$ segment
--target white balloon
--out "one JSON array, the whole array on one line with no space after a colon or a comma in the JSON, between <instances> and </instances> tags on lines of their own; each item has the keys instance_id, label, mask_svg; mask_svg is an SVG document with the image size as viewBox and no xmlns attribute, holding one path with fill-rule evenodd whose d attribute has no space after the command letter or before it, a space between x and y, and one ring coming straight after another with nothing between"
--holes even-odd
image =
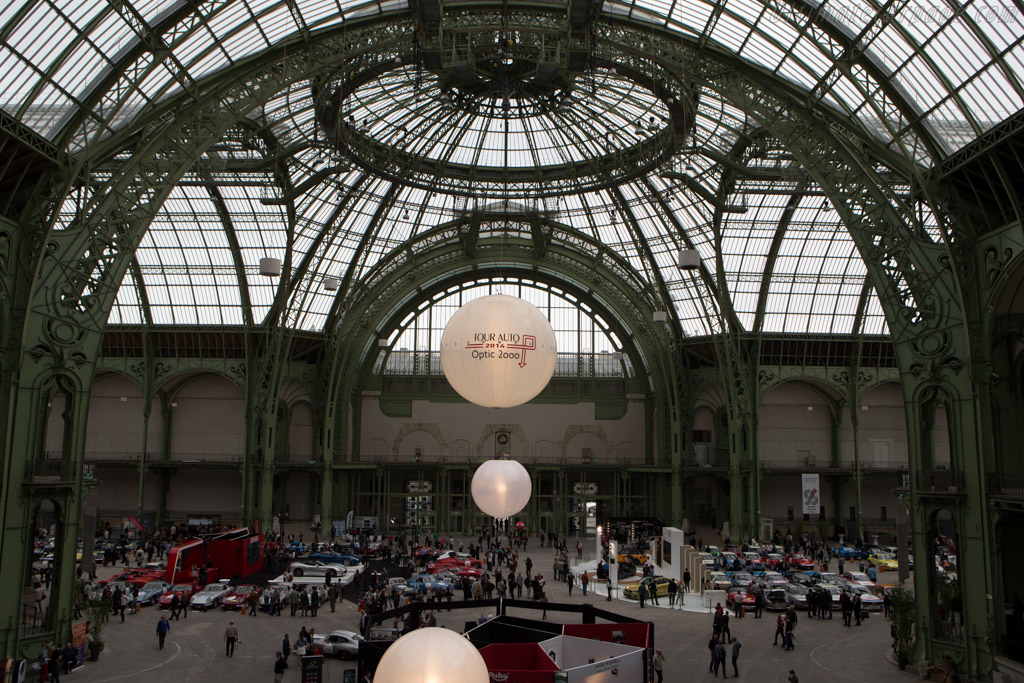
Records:
<instances>
[{"instance_id":1,"label":"white balloon","mask_svg":"<svg viewBox=\"0 0 1024 683\"><path fill-rule=\"evenodd\" d=\"M529 501L532 491L532 483L529 474L522 464L514 460L489 460L480 465L474 474L471 485L472 497L477 506L488 515L500 519L511 517L521 511Z\"/></svg>"},{"instance_id":2,"label":"white balloon","mask_svg":"<svg viewBox=\"0 0 1024 683\"><path fill-rule=\"evenodd\" d=\"M535 306L521 299L499 294L476 299L461 307L451 318L442 335L440 356L444 374L454 389L466 400L484 407L513 407L527 402L543 390L552 376L557 356L555 336L549 322Z\"/></svg>"},{"instance_id":3,"label":"white balloon","mask_svg":"<svg viewBox=\"0 0 1024 683\"><path fill-rule=\"evenodd\" d=\"M485 661L475 646L466 638L446 629L433 627L417 629L399 638L387 648L376 669L374 676L374 683L488 683L489 675Z\"/></svg>"}]
</instances>

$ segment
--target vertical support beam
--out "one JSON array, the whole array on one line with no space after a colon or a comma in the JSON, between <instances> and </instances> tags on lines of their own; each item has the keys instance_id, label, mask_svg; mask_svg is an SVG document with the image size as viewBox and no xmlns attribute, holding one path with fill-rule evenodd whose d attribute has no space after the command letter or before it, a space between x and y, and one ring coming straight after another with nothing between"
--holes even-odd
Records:
<instances>
[{"instance_id":1,"label":"vertical support beam","mask_svg":"<svg viewBox=\"0 0 1024 683\"><path fill-rule=\"evenodd\" d=\"M856 497L856 530L858 538L866 542L863 525L862 478L862 471L860 457L858 429L859 424L858 411L854 408L857 406L851 406L851 421L853 436L854 462L854 477Z\"/></svg>"}]
</instances>

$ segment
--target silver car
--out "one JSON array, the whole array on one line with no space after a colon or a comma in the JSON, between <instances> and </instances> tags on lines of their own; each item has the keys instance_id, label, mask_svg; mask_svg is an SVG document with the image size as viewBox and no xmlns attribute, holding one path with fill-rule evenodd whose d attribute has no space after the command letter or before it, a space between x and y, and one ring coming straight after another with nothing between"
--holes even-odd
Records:
<instances>
[{"instance_id":1,"label":"silver car","mask_svg":"<svg viewBox=\"0 0 1024 683\"><path fill-rule=\"evenodd\" d=\"M146 583L138 592L138 600L139 604L144 605L154 604L159 598L171 588L171 584L165 581L159 580Z\"/></svg>"},{"instance_id":2,"label":"silver car","mask_svg":"<svg viewBox=\"0 0 1024 683\"><path fill-rule=\"evenodd\" d=\"M195 609L205 610L217 606L220 602L233 588L228 582L220 582L206 585L202 590L192 596L189 604Z\"/></svg>"},{"instance_id":3,"label":"silver car","mask_svg":"<svg viewBox=\"0 0 1024 683\"><path fill-rule=\"evenodd\" d=\"M807 598L809 590L806 586L798 584L789 584L781 588L785 591L785 596L788 604L793 606L797 609L804 610L808 609Z\"/></svg>"},{"instance_id":4,"label":"silver car","mask_svg":"<svg viewBox=\"0 0 1024 683\"><path fill-rule=\"evenodd\" d=\"M290 567L290 573L296 577L311 576L335 577L344 575L347 571L347 567L343 565L328 563L318 560L310 560L306 560L293 562Z\"/></svg>"},{"instance_id":5,"label":"silver car","mask_svg":"<svg viewBox=\"0 0 1024 683\"><path fill-rule=\"evenodd\" d=\"M318 643L322 648L324 654L330 656L337 656L343 659L346 659L357 656L359 651L359 642L363 640L363 637L351 631L343 630L338 630L324 636L318 634L314 636L314 643Z\"/></svg>"}]
</instances>

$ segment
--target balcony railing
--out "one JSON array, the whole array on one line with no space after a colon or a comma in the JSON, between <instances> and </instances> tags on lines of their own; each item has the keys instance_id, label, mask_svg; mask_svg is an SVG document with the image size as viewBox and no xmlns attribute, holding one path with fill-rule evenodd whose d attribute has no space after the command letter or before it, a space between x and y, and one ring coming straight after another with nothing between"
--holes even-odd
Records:
<instances>
[{"instance_id":1,"label":"balcony railing","mask_svg":"<svg viewBox=\"0 0 1024 683\"><path fill-rule=\"evenodd\" d=\"M988 474L986 477L987 491L990 495L1005 498L1024 499L1024 474L1015 473L1013 474Z\"/></svg>"},{"instance_id":2,"label":"balcony railing","mask_svg":"<svg viewBox=\"0 0 1024 683\"><path fill-rule=\"evenodd\" d=\"M39 484L66 484L75 482L79 471L74 462L65 460L38 459L33 462L30 478L32 483Z\"/></svg>"},{"instance_id":3,"label":"balcony railing","mask_svg":"<svg viewBox=\"0 0 1024 683\"><path fill-rule=\"evenodd\" d=\"M963 478L960 473L947 469L933 469L918 472L917 487L917 493L943 493L956 494L964 491Z\"/></svg>"}]
</instances>

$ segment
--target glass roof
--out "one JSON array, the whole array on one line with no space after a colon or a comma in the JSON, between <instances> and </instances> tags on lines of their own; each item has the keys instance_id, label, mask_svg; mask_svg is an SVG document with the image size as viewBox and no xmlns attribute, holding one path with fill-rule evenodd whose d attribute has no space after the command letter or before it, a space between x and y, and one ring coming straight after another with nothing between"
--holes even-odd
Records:
<instances>
[{"instance_id":1,"label":"glass roof","mask_svg":"<svg viewBox=\"0 0 1024 683\"><path fill-rule=\"evenodd\" d=\"M323 96L315 100L316 83L298 79L248 118L264 141L227 140L206 152L205 170L194 169L174 188L137 252L108 319L111 323L236 324L264 321L279 290L288 300L288 322L302 329L324 329L337 296L329 281L356 282L403 243L485 204L503 200L541 209L548 218L606 245L667 296L686 335L705 335L722 328L722 294L744 329L796 333L885 333L885 320L854 242L821 188L799 173L799 164L770 141L744 159L767 169L765 177L734 179L725 162L751 133L747 117L710 89L698 89L683 106L637 77L599 65L547 84L542 69L508 80L525 63L512 49L453 83L451 75L402 62L342 92L334 128L326 127ZM843 116L866 138L927 169L1024 107L1024 11L1011 3L848 0L748 0L712 1L606 0L598 20L609 24L626 18L679 37L680 44L747 65L773 82ZM202 2L143 0L33 0L0 7L0 108L71 154L88 156L98 141L144 127L153 104L184 97L201 81L262 58L279 59L292 46L380 17L382 27L409 15L408 3L331 0L213 0ZM667 147L681 115L695 150L684 155ZM701 271L680 271L675 257L685 247L697 248L704 260ZM258 275L260 257L285 260L284 282ZM635 164L633 156L651 159L672 152L677 166ZM78 204L69 197L59 223L67 226ZM382 150L399 160L386 169L373 156ZM476 8L481 3L450 2L444 12ZM554 1L536 6L565 12L566 3ZM330 130L343 148L325 144ZM622 159L621 174L607 160Z\"/></svg>"}]
</instances>

